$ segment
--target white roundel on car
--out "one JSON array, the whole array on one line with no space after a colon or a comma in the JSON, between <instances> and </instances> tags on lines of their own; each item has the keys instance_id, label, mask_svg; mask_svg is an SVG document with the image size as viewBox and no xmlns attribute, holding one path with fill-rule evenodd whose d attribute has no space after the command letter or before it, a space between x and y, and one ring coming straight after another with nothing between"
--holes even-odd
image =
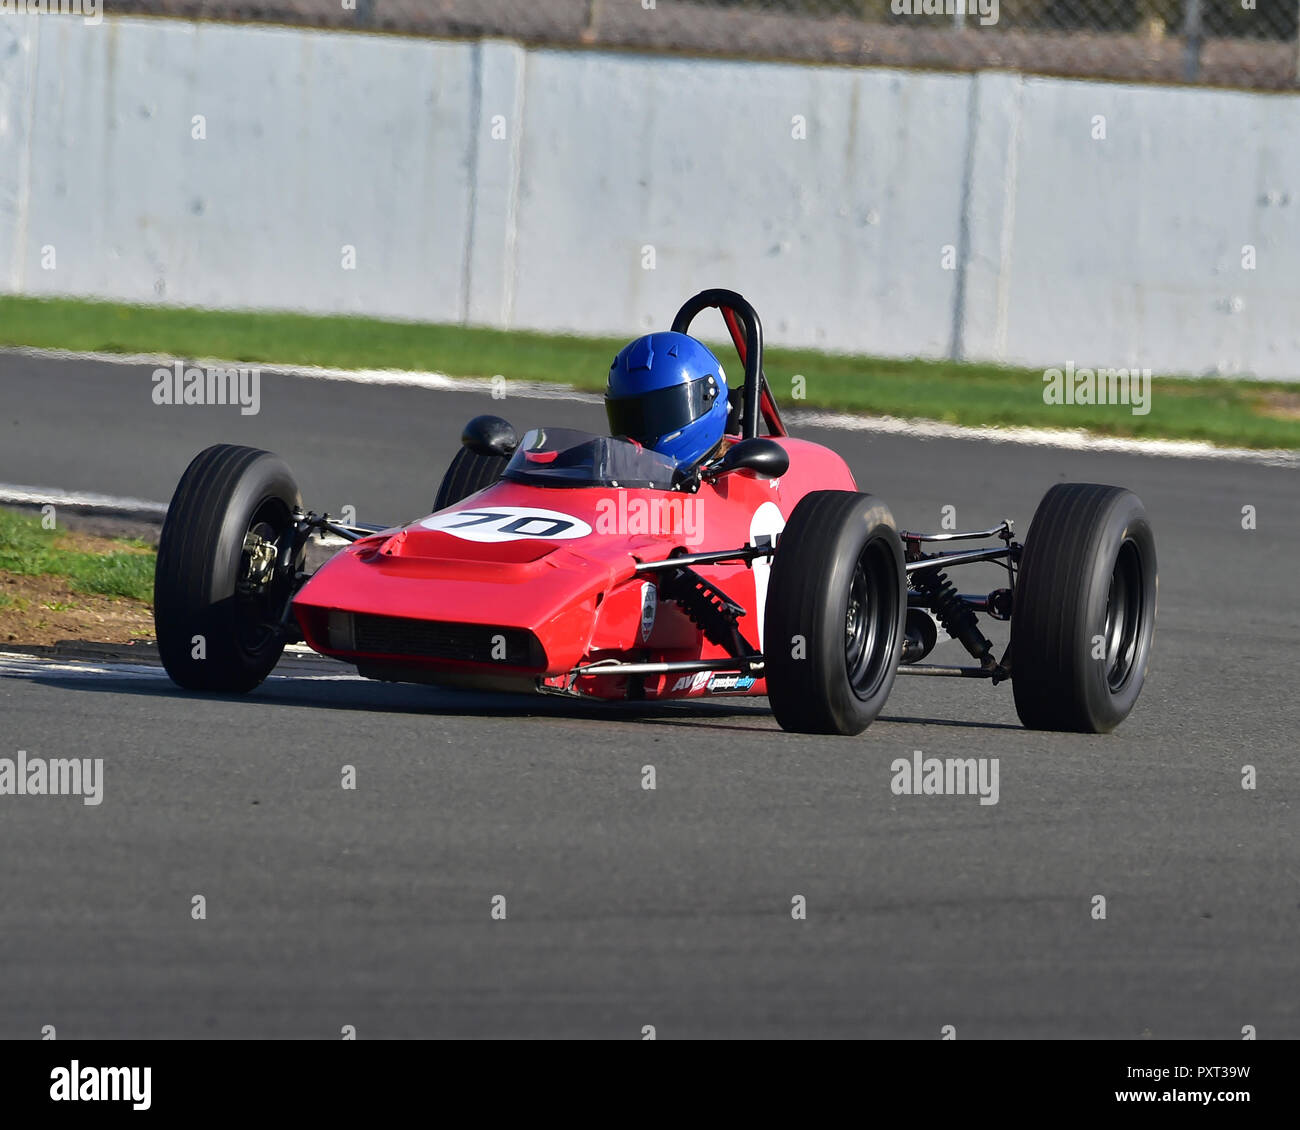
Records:
<instances>
[{"instance_id":1,"label":"white roundel on car","mask_svg":"<svg viewBox=\"0 0 1300 1130\"><path fill-rule=\"evenodd\" d=\"M762 540L773 540L784 530L785 520L779 508L775 503L768 501L759 506L751 519L749 544L756 545ZM759 651L764 650L765 606L772 561L770 556L754 559L752 567L754 582Z\"/></svg>"},{"instance_id":2,"label":"white roundel on car","mask_svg":"<svg viewBox=\"0 0 1300 1130\"><path fill-rule=\"evenodd\" d=\"M420 521L420 525L467 541L490 543L529 539L546 540L569 540L585 537L594 532L588 523L572 515L539 508L502 505L440 513Z\"/></svg>"}]
</instances>

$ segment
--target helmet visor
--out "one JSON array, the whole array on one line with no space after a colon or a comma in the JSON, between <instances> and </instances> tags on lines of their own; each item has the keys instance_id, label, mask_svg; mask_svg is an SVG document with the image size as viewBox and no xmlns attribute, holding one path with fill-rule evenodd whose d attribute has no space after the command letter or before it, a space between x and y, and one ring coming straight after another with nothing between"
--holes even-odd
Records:
<instances>
[{"instance_id":1,"label":"helmet visor","mask_svg":"<svg viewBox=\"0 0 1300 1130\"><path fill-rule=\"evenodd\" d=\"M605 403L611 434L615 436L628 436L647 446L661 437L675 433L708 412L718 397L719 386L715 378L709 375L686 384L679 384L637 396L618 398L606 398Z\"/></svg>"}]
</instances>

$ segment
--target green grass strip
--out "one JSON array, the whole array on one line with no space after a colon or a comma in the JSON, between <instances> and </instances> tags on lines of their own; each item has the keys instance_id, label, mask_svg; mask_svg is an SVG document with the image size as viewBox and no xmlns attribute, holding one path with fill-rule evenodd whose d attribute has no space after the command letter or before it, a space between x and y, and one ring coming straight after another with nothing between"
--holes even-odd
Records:
<instances>
[{"instance_id":1,"label":"green grass strip","mask_svg":"<svg viewBox=\"0 0 1300 1130\"><path fill-rule=\"evenodd\" d=\"M587 390L602 389L610 361L624 339L578 337L348 317L324 317L272 312L238 312L138 306L67 299L0 298L0 343L82 351L159 353L178 357L349 368L381 368L565 383ZM940 361L887 359L775 348L768 351L765 369L782 405L942 421L955 424L1083 429L1105 435L1201 440L1227 447L1300 448L1300 383L1154 377L1149 414L1135 415L1127 405L1051 405L1044 403L1042 370ZM739 366L728 346L719 352L731 380L739 379ZM1078 364L1106 363L1104 359L1075 359Z\"/></svg>"},{"instance_id":2,"label":"green grass strip","mask_svg":"<svg viewBox=\"0 0 1300 1130\"><path fill-rule=\"evenodd\" d=\"M63 549L55 544L62 531L43 529L40 517L0 507L0 570L20 575L37 576L48 575L66 577L75 591L152 602L155 552L142 542L117 539L123 550L106 553L92 553Z\"/></svg>"}]
</instances>

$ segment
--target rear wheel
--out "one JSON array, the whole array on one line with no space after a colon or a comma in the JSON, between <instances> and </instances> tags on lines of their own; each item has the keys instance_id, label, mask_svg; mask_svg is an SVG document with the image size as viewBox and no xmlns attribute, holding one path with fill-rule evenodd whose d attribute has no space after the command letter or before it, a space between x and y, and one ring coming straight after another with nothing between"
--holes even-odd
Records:
<instances>
[{"instance_id":1,"label":"rear wheel","mask_svg":"<svg viewBox=\"0 0 1300 1130\"><path fill-rule=\"evenodd\" d=\"M216 445L198 454L184 473L170 503L161 535L155 573L154 612L160 657L171 679L186 689L243 693L256 687L276 666L286 639L277 625L292 594L293 570L276 569L277 543L293 523L293 512L301 503L298 486L287 466L272 453L242 446Z\"/></svg>"},{"instance_id":2,"label":"rear wheel","mask_svg":"<svg viewBox=\"0 0 1300 1130\"><path fill-rule=\"evenodd\" d=\"M1058 731L1109 732L1130 713L1142 689L1153 641L1157 592L1157 567L1153 533L1139 497L1124 488L1091 484L1057 484L1047 492L1036 511L1026 541L1016 585L1011 627L1012 684L1017 712L1026 728Z\"/></svg>"},{"instance_id":3,"label":"rear wheel","mask_svg":"<svg viewBox=\"0 0 1300 1130\"><path fill-rule=\"evenodd\" d=\"M433 507L434 512L447 508L498 481L509 460L508 456L478 454L463 446L454 457L439 487Z\"/></svg>"},{"instance_id":4,"label":"rear wheel","mask_svg":"<svg viewBox=\"0 0 1300 1130\"><path fill-rule=\"evenodd\" d=\"M838 491L812 492L798 503L780 537L769 582L765 621L765 669L769 701L780 726L789 731L851 735L862 732L880 712L894 684L903 644L907 589L901 541L888 508L872 495Z\"/></svg>"}]
</instances>

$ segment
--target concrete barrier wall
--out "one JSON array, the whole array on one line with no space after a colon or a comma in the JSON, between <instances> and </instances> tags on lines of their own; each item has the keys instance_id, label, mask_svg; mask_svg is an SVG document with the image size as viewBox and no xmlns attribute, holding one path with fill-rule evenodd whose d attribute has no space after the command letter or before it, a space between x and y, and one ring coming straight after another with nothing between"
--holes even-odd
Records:
<instances>
[{"instance_id":1,"label":"concrete barrier wall","mask_svg":"<svg viewBox=\"0 0 1300 1130\"><path fill-rule=\"evenodd\" d=\"M1046 366L1139 364L1162 372L1300 374L1297 272L1300 255L1300 97L1040 80L987 71L976 76L671 58L260 27L123 19L88 27L76 18L0 17L0 290L228 308L275 308L617 335L665 325L682 299L704 286L732 286L756 302L774 343L889 355L953 356Z\"/></svg>"}]
</instances>

